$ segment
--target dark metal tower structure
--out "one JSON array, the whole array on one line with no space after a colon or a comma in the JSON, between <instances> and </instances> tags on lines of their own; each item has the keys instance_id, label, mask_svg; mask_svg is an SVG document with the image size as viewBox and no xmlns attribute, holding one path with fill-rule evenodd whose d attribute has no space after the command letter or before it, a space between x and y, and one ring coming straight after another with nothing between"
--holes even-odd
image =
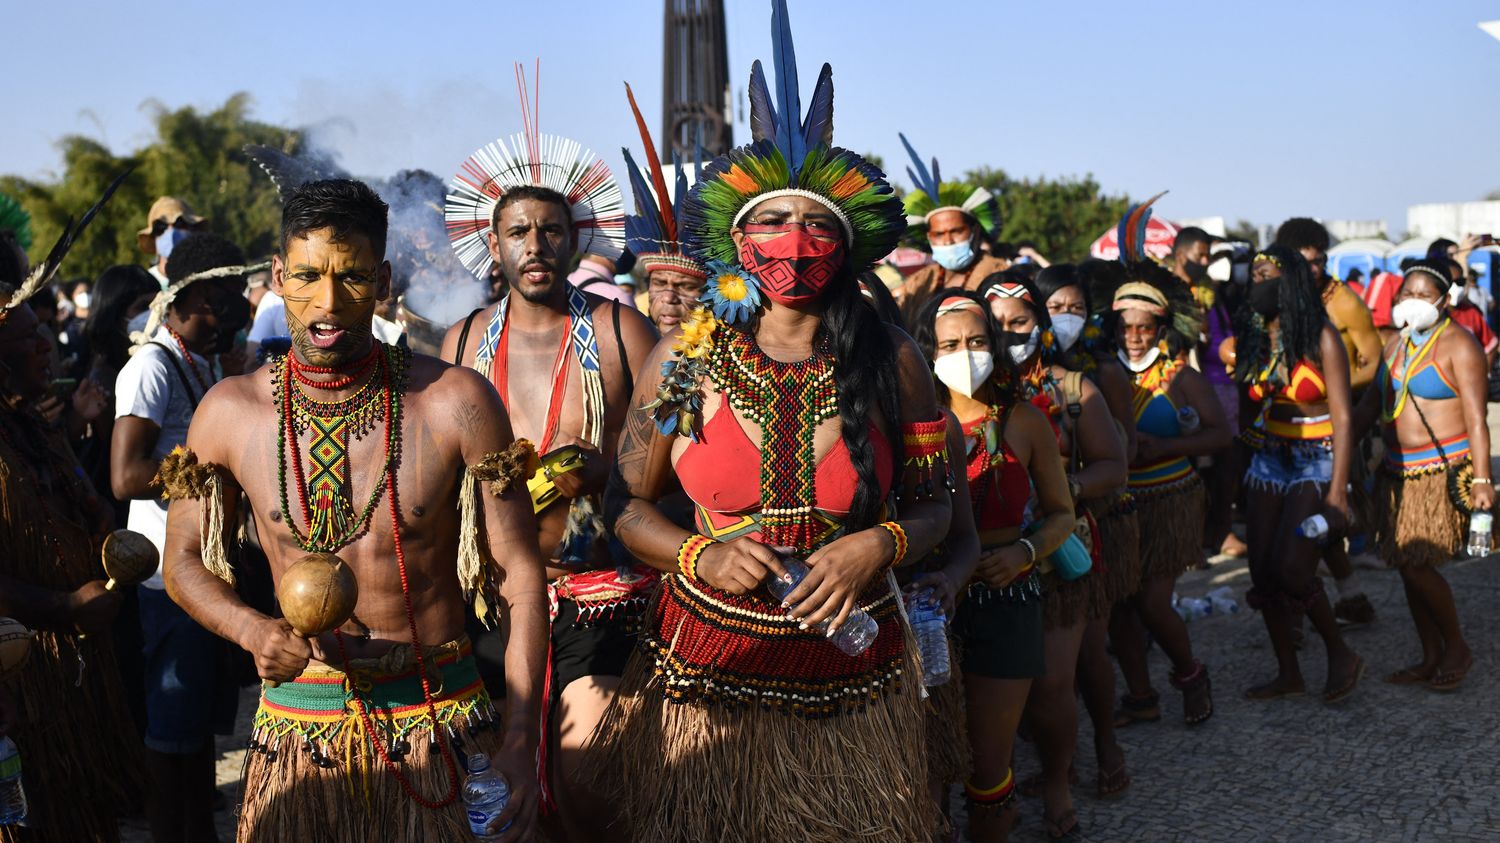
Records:
<instances>
[{"instance_id":1,"label":"dark metal tower structure","mask_svg":"<svg viewBox=\"0 0 1500 843\"><path fill-rule=\"evenodd\" d=\"M663 103L663 141L658 145L664 163L670 163L673 151L680 153L685 161L692 161L697 140L700 136L706 161L732 148L732 127L723 0L664 0Z\"/></svg>"}]
</instances>

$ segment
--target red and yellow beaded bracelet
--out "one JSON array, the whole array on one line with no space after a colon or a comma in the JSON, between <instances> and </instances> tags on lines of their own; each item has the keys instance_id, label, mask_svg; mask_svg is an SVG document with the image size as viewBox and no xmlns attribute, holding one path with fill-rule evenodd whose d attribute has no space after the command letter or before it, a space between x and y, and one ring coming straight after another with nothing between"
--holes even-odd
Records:
<instances>
[{"instance_id":1,"label":"red and yellow beaded bracelet","mask_svg":"<svg viewBox=\"0 0 1500 843\"><path fill-rule=\"evenodd\" d=\"M714 539L698 534L694 534L685 539L679 548L677 555L678 566L681 573L688 578L696 579L696 565L703 552L709 545L716 543Z\"/></svg>"},{"instance_id":2,"label":"red and yellow beaded bracelet","mask_svg":"<svg viewBox=\"0 0 1500 843\"><path fill-rule=\"evenodd\" d=\"M885 530L892 536L894 547L894 553L891 561L887 567L895 568L903 561L908 549L908 540L904 529L896 521L885 521L875 526Z\"/></svg>"}]
</instances>

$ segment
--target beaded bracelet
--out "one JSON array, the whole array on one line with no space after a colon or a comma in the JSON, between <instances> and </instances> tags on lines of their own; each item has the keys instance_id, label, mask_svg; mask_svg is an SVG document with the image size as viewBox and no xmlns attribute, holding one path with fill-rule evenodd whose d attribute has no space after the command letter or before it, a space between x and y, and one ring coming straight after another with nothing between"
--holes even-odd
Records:
<instances>
[{"instance_id":1,"label":"beaded bracelet","mask_svg":"<svg viewBox=\"0 0 1500 843\"><path fill-rule=\"evenodd\" d=\"M1035 564L1037 557L1037 552L1035 547L1029 538L1024 537L1017 540L1017 543L1025 547L1029 553L1030 563Z\"/></svg>"},{"instance_id":2,"label":"beaded bracelet","mask_svg":"<svg viewBox=\"0 0 1500 843\"><path fill-rule=\"evenodd\" d=\"M890 534L893 540L894 548L893 558L887 567L894 568L902 562L907 552L908 546L908 540L905 531L897 522L888 521L877 524L876 526L885 530Z\"/></svg>"},{"instance_id":3,"label":"beaded bracelet","mask_svg":"<svg viewBox=\"0 0 1500 843\"><path fill-rule=\"evenodd\" d=\"M716 541L706 536L695 534L685 539L679 548L677 555L678 567L682 574L691 579L696 579L696 565L704 550Z\"/></svg>"}]
</instances>

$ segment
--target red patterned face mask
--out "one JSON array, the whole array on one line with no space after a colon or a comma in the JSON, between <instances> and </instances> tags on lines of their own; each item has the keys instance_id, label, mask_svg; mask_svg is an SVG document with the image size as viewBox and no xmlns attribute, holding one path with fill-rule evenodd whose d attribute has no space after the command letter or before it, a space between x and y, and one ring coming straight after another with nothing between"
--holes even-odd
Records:
<instances>
[{"instance_id":1,"label":"red patterned face mask","mask_svg":"<svg viewBox=\"0 0 1500 843\"><path fill-rule=\"evenodd\" d=\"M816 300L833 279L844 262L845 248L840 240L813 236L800 223L783 224L746 224L739 252L741 264L760 281L762 290L772 301L784 305L800 305ZM748 234L779 233L773 238L760 243Z\"/></svg>"}]
</instances>

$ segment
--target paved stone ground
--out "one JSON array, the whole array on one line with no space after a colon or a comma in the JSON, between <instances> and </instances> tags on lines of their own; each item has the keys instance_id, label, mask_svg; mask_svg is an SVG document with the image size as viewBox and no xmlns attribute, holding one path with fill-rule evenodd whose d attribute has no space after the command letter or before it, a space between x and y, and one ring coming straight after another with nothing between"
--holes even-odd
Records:
<instances>
[{"instance_id":1,"label":"paved stone ground","mask_svg":"<svg viewBox=\"0 0 1500 843\"><path fill-rule=\"evenodd\" d=\"M1366 659L1370 670L1354 697L1337 707L1326 707L1318 694L1268 703L1247 701L1242 689L1274 674L1274 661L1259 616L1249 611L1200 619L1189 624L1196 654L1209 665L1215 692L1215 716L1205 724L1190 728L1181 723L1181 697L1166 684L1167 661L1153 648L1151 673L1163 695L1164 719L1119 731L1134 783L1121 799L1105 802L1093 798L1092 731L1083 715L1077 767L1083 784L1074 790L1083 841L1241 840L1318 841L1500 840L1500 792L1494 774L1500 711L1493 702L1500 690L1496 643L1500 628L1500 580L1495 569L1498 557L1445 566L1477 664L1465 685L1453 695L1384 684L1381 677L1415 660L1420 652L1398 575L1387 570L1361 570L1360 577L1379 614L1374 625L1347 630L1347 640ZM1180 594L1198 596L1219 585L1249 588L1244 562L1225 562L1182 578ZM1325 675L1322 642L1310 630L1301 660L1310 691L1321 690ZM1026 800L1015 841L1044 840L1041 799ZM1016 766L1022 779L1039 768L1033 749L1021 743Z\"/></svg>"}]
</instances>

